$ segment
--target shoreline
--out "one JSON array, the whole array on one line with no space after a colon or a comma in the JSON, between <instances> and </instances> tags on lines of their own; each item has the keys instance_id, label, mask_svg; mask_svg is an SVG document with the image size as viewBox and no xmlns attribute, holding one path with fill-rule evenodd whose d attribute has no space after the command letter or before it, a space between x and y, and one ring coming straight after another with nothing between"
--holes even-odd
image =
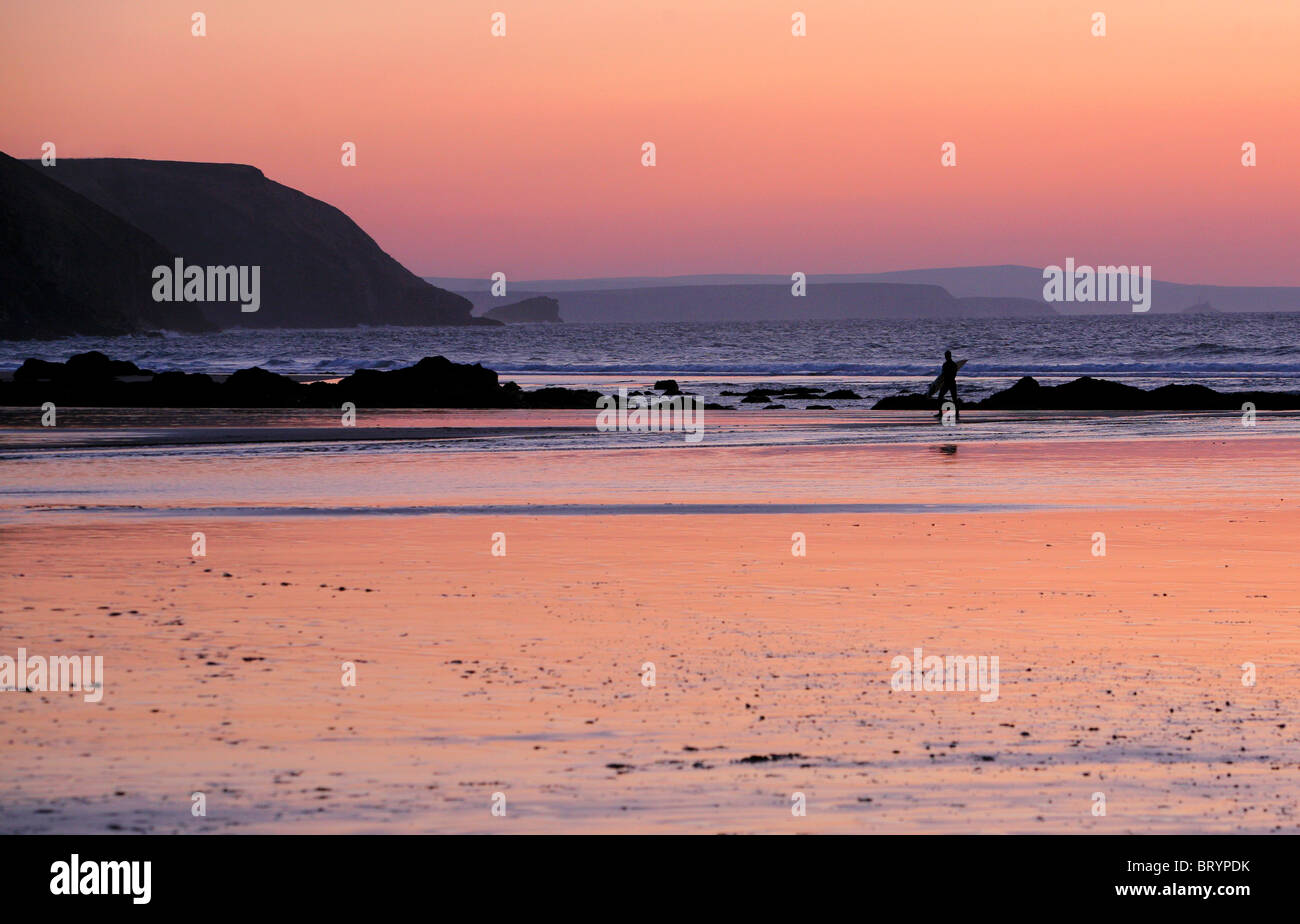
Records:
<instances>
[{"instance_id":1,"label":"shoreline","mask_svg":"<svg viewBox=\"0 0 1300 924\"><path fill-rule=\"evenodd\" d=\"M1016 424L1017 439L970 437L979 424L945 429L932 422L902 428L916 439L870 442L869 429L849 423L830 434L765 429L774 414L695 444L628 439L630 434L549 435L421 442L246 444L104 448L90 444L51 451L40 444L44 436L61 437L54 429L0 430L0 517L13 524L33 517L66 523L78 508L87 520L108 521L132 511L151 518L186 509L207 519L237 507L361 511L382 508L425 510L431 508L525 510L531 505L558 511L571 504L588 509L710 505L758 510L768 505L794 505L812 510L821 505L1026 505L1043 508L1198 508L1210 504L1297 503L1294 473L1300 465L1300 415L1291 416L1283 433L1273 426L1155 437L1107 423L1087 439L1048 427L1032 439ZM375 476L358 479L358 465Z\"/></svg>"},{"instance_id":2,"label":"shoreline","mask_svg":"<svg viewBox=\"0 0 1300 924\"><path fill-rule=\"evenodd\" d=\"M500 383L498 373L479 364L454 363L441 356L428 356L411 366L387 370L361 368L339 379L276 374L260 367L238 370L226 376L176 372L159 373L93 351L74 355L63 363L28 358L8 382L0 381L0 407L201 408L364 408L399 409L470 408L593 409L604 396L599 391L546 386L529 391L512 382ZM958 401L961 409L1010 411L1045 410L1146 410L1155 411L1238 410L1252 415L1258 410L1300 410L1300 392L1219 392L1201 384L1167 384L1150 390L1086 375L1058 385L1042 385L1031 376L1022 376L1011 386L980 399ZM763 410L786 410L785 400L806 403L806 410L841 410L846 402L863 402L863 396L844 388L830 390L804 385L757 386L745 392L722 390L719 395L740 401L725 405L687 394L683 397L701 402L705 410L730 411L746 404L763 405ZM871 410L930 410L950 406L929 395L904 391L873 402ZM655 381L654 387L630 392L628 398L647 404L683 396L675 379L667 378Z\"/></svg>"}]
</instances>

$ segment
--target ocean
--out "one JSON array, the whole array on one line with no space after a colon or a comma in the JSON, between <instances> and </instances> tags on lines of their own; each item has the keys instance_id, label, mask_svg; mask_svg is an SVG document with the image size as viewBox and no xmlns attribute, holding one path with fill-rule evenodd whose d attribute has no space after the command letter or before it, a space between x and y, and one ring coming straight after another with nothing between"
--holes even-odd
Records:
<instances>
[{"instance_id":1,"label":"ocean","mask_svg":"<svg viewBox=\"0 0 1300 924\"><path fill-rule=\"evenodd\" d=\"M1300 314L1238 314L1087 316L1023 319L915 320L847 320L681 323L549 324L455 328L386 327L313 330L228 330L216 333L71 338L55 341L0 341L0 372L12 371L27 357L57 360L91 349L153 369L225 373L255 365L283 374L345 375L359 368L393 369L439 353L456 362L478 362L523 385L636 386L669 376L692 384L696 394L734 404L719 392L764 383L795 383L810 377L822 389L851 388L867 401L926 383L936 374L946 348L969 361L958 380L964 398L980 398L1028 374L1049 385L1087 374L1149 388L1168 383L1201 383L1219 390L1294 390L1300 387ZM861 409L861 401L841 405Z\"/></svg>"}]
</instances>

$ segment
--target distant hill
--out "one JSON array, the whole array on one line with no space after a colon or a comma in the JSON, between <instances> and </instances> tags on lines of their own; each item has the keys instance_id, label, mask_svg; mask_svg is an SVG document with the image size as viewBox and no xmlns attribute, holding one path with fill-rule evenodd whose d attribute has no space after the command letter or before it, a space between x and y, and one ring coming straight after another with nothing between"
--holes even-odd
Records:
<instances>
[{"instance_id":1,"label":"distant hill","mask_svg":"<svg viewBox=\"0 0 1300 924\"><path fill-rule=\"evenodd\" d=\"M554 298L543 296L535 296L515 303L493 307L481 316L506 323L561 322L558 301Z\"/></svg>"},{"instance_id":2,"label":"distant hill","mask_svg":"<svg viewBox=\"0 0 1300 924\"><path fill-rule=\"evenodd\" d=\"M9 339L53 338L69 335L114 335L143 330L199 331L213 328L194 304L155 302L152 297L152 267L171 263L173 254L153 238L49 177L56 168L33 167L0 152L0 336Z\"/></svg>"},{"instance_id":3,"label":"distant hill","mask_svg":"<svg viewBox=\"0 0 1300 924\"><path fill-rule=\"evenodd\" d=\"M207 317L220 326L267 327L349 327L361 324L452 325L496 323L472 317L468 300L428 284L404 268L339 209L271 180L253 166L126 159L59 159L55 167L41 168L46 175L148 234L189 265L260 266L261 308L244 314L238 304L210 302L202 306Z\"/></svg>"},{"instance_id":4,"label":"distant hill","mask_svg":"<svg viewBox=\"0 0 1300 924\"><path fill-rule=\"evenodd\" d=\"M1300 311L1300 286L1221 286L1167 282L1157 279L1153 281L1151 313L1178 313L1196 304L1210 302L1218 312L1277 312ZM901 271L881 274L876 277L902 282L922 282L942 285L956 296L1006 296L1042 300L1044 281L1041 268L1008 265ZM1131 306L1123 303L1054 303L1053 307L1063 314L1132 314Z\"/></svg>"},{"instance_id":5,"label":"distant hill","mask_svg":"<svg viewBox=\"0 0 1300 924\"><path fill-rule=\"evenodd\" d=\"M814 286L874 283L939 286L957 300L976 299L1010 300L1006 307L1014 312L1029 311L1028 301L1048 307L1048 314L1133 314L1128 303L1044 303L1042 268L1008 265L923 269L857 274L809 274L807 287L811 296ZM1175 313L1209 300L1219 312L1277 312L1300 311L1300 286L1222 286L1169 282L1154 280L1151 313ZM566 293L578 292L680 287L768 285L790 287L790 274L703 274L687 276L657 277L621 277L553 280L511 280L511 295L549 294L560 298L568 308ZM486 293L489 284L486 279L428 276L429 282L462 293L479 305L478 293ZM983 313L990 304L968 303L971 316L992 316ZM566 315L571 321L580 319L566 309Z\"/></svg>"},{"instance_id":6,"label":"distant hill","mask_svg":"<svg viewBox=\"0 0 1300 924\"><path fill-rule=\"evenodd\" d=\"M788 278L780 284L719 284L559 290L537 293L521 288L508 290L515 296L558 295L566 319L575 322L617 321L733 321L799 319L987 317L998 316L1051 316L1055 313L1045 303L1019 299L957 300L940 286L885 283L829 284L810 279L804 296L793 296ZM488 294L486 281L479 290L462 292L480 309L499 301Z\"/></svg>"}]
</instances>

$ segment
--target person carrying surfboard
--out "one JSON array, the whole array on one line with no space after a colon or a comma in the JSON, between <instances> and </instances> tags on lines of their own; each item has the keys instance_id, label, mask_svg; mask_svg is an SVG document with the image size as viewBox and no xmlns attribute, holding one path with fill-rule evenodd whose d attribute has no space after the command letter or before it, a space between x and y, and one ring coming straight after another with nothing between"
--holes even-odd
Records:
<instances>
[{"instance_id":1,"label":"person carrying surfboard","mask_svg":"<svg viewBox=\"0 0 1300 924\"><path fill-rule=\"evenodd\" d=\"M954 377L967 360L953 361L951 351L945 351L945 359L939 375L929 389L932 394L936 392L941 404L945 394L950 394L955 408L955 415L958 420L960 416L960 406Z\"/></svg>"}]
</instances>

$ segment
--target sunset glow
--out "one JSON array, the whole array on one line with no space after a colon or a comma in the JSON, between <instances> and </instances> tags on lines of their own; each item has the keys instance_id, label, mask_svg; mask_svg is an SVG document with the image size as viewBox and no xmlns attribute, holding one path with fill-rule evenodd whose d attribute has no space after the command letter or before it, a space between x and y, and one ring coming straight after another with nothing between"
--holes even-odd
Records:
<instances>
[{"instance_id":1,"label":"sunset glow","mask_svg":"<svg viewBox=\"0 0 1300 924\"><path fill-rule=\"evenodd\" d=\"M0 54L5 101L0 150L30 158L53 140L61 157L124 156L253 164L269 177L340 207L406 266L420 274L478 276L502 269L514 278L714 272L865 272L918 267L1010 263L1038 266L1062 262L1151 264L1158 279L1225 284L1300 284L1294 245L1300 226L1300 124L1296 48L1300 6L1291 0L1242 4L1125 0L1106 4L1107 35L1090 35L1091 5L1035 0L929 0L882 5L833 0L630 3L518 0L510 3L205 0L207 36L190 35L191 4L160 0L47 1L7 7ZM940 168L940 144L957 143L958 167ZM357 143L357 169L340 167L340 145ZM807 14L807 37L791 36L792 7ZM502 7L508 35L490 35L490 15ZM1241 145L1257 145L1258 167L1241 166ZM653 170L639 163L645 140L658 146Z\"/></svg>"}]
</instances>

